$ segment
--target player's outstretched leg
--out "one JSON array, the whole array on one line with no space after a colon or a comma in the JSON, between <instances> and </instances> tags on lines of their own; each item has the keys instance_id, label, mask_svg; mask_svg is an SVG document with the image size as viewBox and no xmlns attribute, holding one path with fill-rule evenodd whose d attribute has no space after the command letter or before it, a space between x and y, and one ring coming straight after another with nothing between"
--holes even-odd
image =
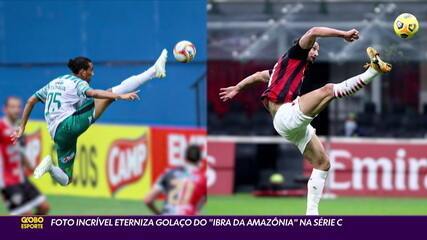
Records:
<instances>
[{"instance_id":1,"label":"player's outstretched leg","mask_svg":"<svg viewBox=\"0 0 427 240\"><path fill-rule=\"evenodd\" d=\"M383 73L391 72L391 65L385 62L379 57L379 53L373 48L369 47L366 51L370 59L370 63L366 65L369 68L363 73L348 79L342 82L337 84L333 84L329 83L322 87L304 95L299 99L299 103L301 110L304 114L308 116L313 117L320 113L332 100L336 98L340 98L351 95L358 91L368 84L377 76Z\"/></svg>"},{"instance_id":2,"label":"player's outstretched leg","mask_svg":"<svg viewBox=\"0 0 427 240\"><path fill-rule=\"evenodd\" d=\"M370 63L365 65L368 69L363 73L344 81L338 84L334 84L333 92L335 97L340 98L345 96L349 96L353 94L368 84L377 76L382 73L386 73L391 71L391 64L387 63L380 59L379 54L374 48L368 47L366 51L370 59Z\"/></svg>"},{"instance_id":3,"label":"player's outstretched leg","mask_svg":"<svg viewBox=\"0 0 427 240\"><path fill-rule=\"evenodd\" d=\"M164 78L166 75L165 65L167 60L167 50L163 49L159 57L156 61L154 65L147 70L140 74L132 76L125 80L121 82L121 84L112 88L112 92L118 94L123 94L135 91L137 89L143 84L148 81L154 78Z\"/></svg>"},{"instance_id":4,"label":"player's outstretched leg","mask_svg":"<svg viewBox=\"0 0 427 240\"><path fill-rule=\"evenodd\" d=\"M391 65L381 60L377 51L370 47L367 49L367 53L370 59L367 70L363 73L337 84L327 84L323 87L302 96L299 100L299 104L301 112L309 117L313 117L320 113L333 99L351 95L353 94L368 84L377 76L382 73L386 73L391 71ZM313 170L307 185L308 189L307 196L307 215L319 215L318 206L320 201L330 165L328 157L319 139L314 135L304 150L304 156L313 166Z\"/></svg>"},{"instance_id":5,"label":"player's outstretched leg","mask_svg":"<svg viewBox=\"0 0 427 240\"><path fill-rule=\"evenodd\" d=\"M53 178L59 183L64 186L68 184L69 182L69 178L65 172L60 168L54 165L50 156L48 155L43 159L35 169L34 172L34 177L37 179L44 175L45 173L49 172L52 177Z\"/></svg>"},{"instance_id":6,"label":"player's outstretched leg","mask_svg":"<svg viewBox=\"0 0 427 240\"><path fill-rule=\"evenodd\" d=\"M167 49L163 49L160 55L153 66L148 69L142 73L137 75L132 76L124 80L118 85L108 90L118 94L122 94L132 92L138 89L141 85L150 80L156 78L164 78L166 75ZM109 105L113 102L113 100L101 99L95 99L95 109L94 118L98 119Z\"/></svg>"}]
</instances>

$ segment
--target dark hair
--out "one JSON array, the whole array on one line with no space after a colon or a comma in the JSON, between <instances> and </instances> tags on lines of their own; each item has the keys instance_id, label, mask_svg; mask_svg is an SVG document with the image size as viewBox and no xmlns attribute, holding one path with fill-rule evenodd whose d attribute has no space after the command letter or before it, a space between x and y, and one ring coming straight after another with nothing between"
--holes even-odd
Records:
<instances>
[{"instance_id":1,"label":"dark hair","mask_svg":"<svg viewBox=\"0 0 427 240\"><path fill-rule=\"evenodd\" d=\"M69 60L67 65L71 71L75 74L78 74L82 69L86 70L90 67L89 63L93 62L88 58L80 56L79 56Z\"/></svg>"},{"instance_id":2,"label":"dark hair","mask_svg":"<svg viewBox=\"0 0 427 240\"><path fill-rule=\"evenodd\" d=\"M186 157L187 161L193 164L197 164L201 159L201 150L199 146L195 145L190 145L186 150Z\"/></svg>"},{"instance_id":3,"label":"dark hair","mask_svg":"<svg viewBox=\"0 0 427 240\"><path fill-rule=\"evenodd\" d=\"M9 103L9 102L11 99L15 99L20 101L21 99L19 97L15 96L8 96L4 101L4 106L7 107Z\"/></svg>"}]
</instances>

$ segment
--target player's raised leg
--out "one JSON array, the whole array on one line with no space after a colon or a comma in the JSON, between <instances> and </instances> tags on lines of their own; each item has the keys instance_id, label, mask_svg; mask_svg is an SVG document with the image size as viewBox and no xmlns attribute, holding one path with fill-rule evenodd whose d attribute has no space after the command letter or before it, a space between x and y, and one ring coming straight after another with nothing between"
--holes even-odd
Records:
<instances>
[{"instance_id":1,"label":"player's raised leg","mask_svg":"<svg viewBox=\"0 0 427 240\"><path fill-rule=\"evenodd\" d=\"M122 94L132 92L139 88L143 84L148 81L154 78L162 78L166 76L165 66L167 59L167 50L163 49L160 55L156 61L154 65L147 70L140 74L132 76L121 82L121 84L112 88L112 92L118 94Z\"/></svg>"},{"instance_id":2,"label":"player's raised leg","mask_svg":"<svg viewBox=\"0 0 427 240\"><path fill-rule=\"evenodd\" d=\"M327 84L323 87L302 96L299 100L299 105L302 113L308 116L313 117L320 113L333 99L351 95L353 94L371 82L378 74L389 72L391 69L391 65L382 61L379 57L378 52L372 48L368 48L367 53L371 61L367 70L363 73L337 84ZM316 135L314 135L304 150L304 156L313 166L313 170L307 185L308 189L307 196L307 215L319 215L318 206L320 201L330 165L328 157L320 141Z\"/></svg>"},{"instance_id":3,"label":"player's raised leg","mask_svg":"<svg viewBox=\"0 0 427 240\"><path fill-rule=\"evenodd\" d=\"M315 134L305 148L304 153L304 158L308 160L312 164L313 168L312 172L307 185L307 204L306 215L319 215L318 207L320 201L330 165L329 159L323 146L318 137Z\"/></svg>"},{"instance_id":4,"label":"player's raised leg","mask_svg":"<svg viewBox=\"0 0 427 240\"><path fill-rule=\"evenodd\" d=\"M367 48L367 53L370 59L370 63L367 65L368 69L363 73L348 79L340 83L336 84L328 84L318 89L304 95L300 97L299 102L300 107L302 112L306 115L313 117L320 113L330 102L332 100L336 98L340 98L351 95L358 91L371 82L374 78L380 74L385 73L391 71L391 65L387 63L380 59L379 54L374 48Z\"/></svg>"},{"instance_id":5,"label":"player's raised leg","mask_svg":"<svg viewBox=\"0 0 427 240\"><path fill-rule=\"evenodd\" d=\"M152 79L157 78L164 78L166 75L166 71L165 67L167 59L167 50L163 49L160 55L156 61L155 64L145 71L137 75L132 76L124 80L118 85L109 90L107 90L117 94L122 94L132 92L136 90L143 84ZM95 99L95 109L94 118L98 119L107 108L114 100L102 99Z\"/></svg>"}]
</instances>

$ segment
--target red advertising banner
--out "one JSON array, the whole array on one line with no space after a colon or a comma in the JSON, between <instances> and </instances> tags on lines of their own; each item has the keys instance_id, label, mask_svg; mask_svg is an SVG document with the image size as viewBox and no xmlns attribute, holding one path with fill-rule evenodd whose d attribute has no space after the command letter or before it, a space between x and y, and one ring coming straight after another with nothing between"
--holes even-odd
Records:
<instances>
[{"instance_id":1,"label":"red advertising banner","mask_svg":"<svg viewBox=\"0 0 427 240\"><path fill-rule=\"evenodd\" d=\"M148 149L148 138L146 134L136 139L132 140L126 139L119 139L112 142L109 151L108 149L107 165L106 170L108 178L108 184L110 191L114 195L120 188L130 185L139 181L144 175L149 156Z\"/></svg>"},{"instance_id":2,"label":"red advertising banner","mask_svg":"<svg viewBox=\"0 0 427 240\"><path fill-rule=\"evenodd\" d=\"M159 127L151 127L151 138L152 164L152 182L154 183L158 176L163 173L166 168L184 164L185 157L185 149L191 144L196 144L202 146L202 155L205 160L207 155L206 138L206 130L202 129L187 129Z\"/></svg>"},{"instance_id":3,"label":"red advertising banner","mask_svg":"<svg viewBox=\"0 0 427 240\"><path fill-rule=\"evenodd\" d=\"M189 144L194 144L201 145L203 150L203 165L206 169L208 192L210 194L232 194L234 182L234 170L235 144L231 142L218 142L212 141L207 144L206 131L202 129L187 129L165 128L160 128L152 127L151 132L152 166L152 182L154 183L158 176L164 172L167 168L183 164L185 155L185 150Z\"/></svg>"},{"instance_id":4,"label":"red advertising banner","mask_svg":"<svg viewBox=\"0 0 427 240\"><path fill-rule=\"evenodd\" d=\"M328 179L328 184L327 191L338 195L357 196L390 196L413 197L427 197L427 141L383 140L364 140L333 139L329 144L329 156L331 163L331 167ZM305 172L307 175L311 173L311 166L305 162Z\"/></svg>"},{"instance_id":5,"label":"red advertising banner","mask_svg":"<svg viewBox=\"0 0 427 240\"><path fill-rule=\"evenodd\" d=\"M235 147L235 143L231 142L222 142L210 140L208 142L208 160L207 158L208 166L207 172L208 176L208 194L232 194L233 192L234 179Z\"/></svg>"}]
</instances>

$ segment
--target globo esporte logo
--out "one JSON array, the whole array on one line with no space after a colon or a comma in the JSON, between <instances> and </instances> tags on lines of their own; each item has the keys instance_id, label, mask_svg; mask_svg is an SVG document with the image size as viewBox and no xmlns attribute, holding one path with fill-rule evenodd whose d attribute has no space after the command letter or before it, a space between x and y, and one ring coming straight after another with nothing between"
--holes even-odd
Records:
<instances>
[{"instance_id":1,"label":"globo esporte logo","mask_svg":"<svg viewBox=\"0 0 427 240\"><path fill-rule=\"evenodd\" d=\"M20 218L21 225L21 229L43 229L44 218L40 216L24 216Z\"/></svg>"},{"instance_id":2,"label":"globo esporte logo","mask_svg":"<svg viewBox=\"0 0 427 240\"><path fill-rule=\"evenodd\" d=\"M106 169L108 182L111 194L113 195L120 189L128 185L136 182L142 178L145 172L148 155L147 135L144 135L136 140L117 140L112 143L109 149L107 157L107 165Z\"/></svg>"}]
</instances>

